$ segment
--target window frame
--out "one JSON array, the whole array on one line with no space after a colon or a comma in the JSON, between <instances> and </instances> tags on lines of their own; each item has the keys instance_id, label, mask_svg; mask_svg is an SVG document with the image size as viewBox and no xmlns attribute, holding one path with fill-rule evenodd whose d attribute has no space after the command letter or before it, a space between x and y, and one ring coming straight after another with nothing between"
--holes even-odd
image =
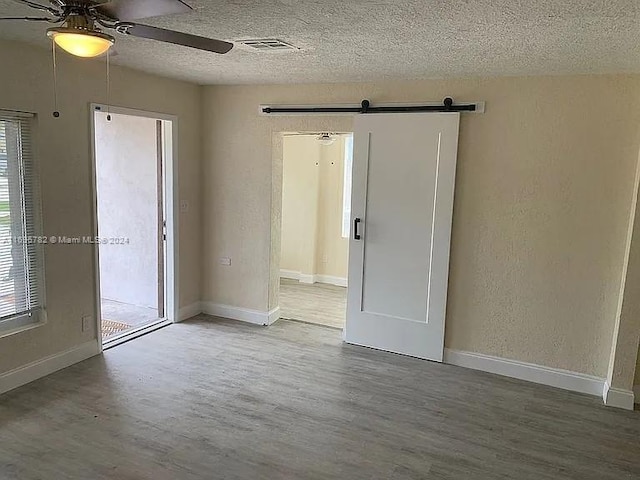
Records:
<instances>
[{"instance_id":1,"label":"window frame","mask_svg":"<svg viewBox=\"0 0 640 480\"><path fill-rule=\"evenodd\" d=\"M349 238L351 230L351 198L352 183L353 161L353 134L349 134L344 137L343 164L343 185L342 208L342 216L341 237L345 239Z\"/></svg>"},{"instance_id":2,"label":"window frame","mask_svg":"<svg viewBox=\"0 0 640 480\"><path fill-rule=\"evenodd\" d=\"M14 139L21 148L26 144L30 153L26 155L21 150L20 168L17 179L22 192L26 191L25 184L30 183L30 191L31 203L28 209L24 204L26 200L27 193L21 194L22 209L21 214L23 218L27 218L30 211L32 219L31 235L42 238L43 229L42 225L41 192L39 178L38 156L36 150L35 114L8 110L0 109L0 121L18 123L18 138ZM29 264L35 265L37 296L37 307L0 318L0 338L11 335L43 325L47 322L45 292L44 243L37 243L31 251L25 249ZM7 164L9 161L9 145L10 139L6 137L7 155ZM25 161L31 174L28 180L25 174ZM26 234L27 224L25 219L22 235Z\"/></svg>"}]
</instances>

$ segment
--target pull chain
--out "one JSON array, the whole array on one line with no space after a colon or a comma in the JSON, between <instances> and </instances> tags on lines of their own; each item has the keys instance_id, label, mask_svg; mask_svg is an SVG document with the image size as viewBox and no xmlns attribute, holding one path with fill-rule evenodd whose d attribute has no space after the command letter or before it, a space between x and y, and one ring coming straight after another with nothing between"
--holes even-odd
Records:
<instances>
[{"instance_id":1,"label":"pull chain","mask_svg":"<svg viewBox=\"0 0 640 480\"><path fill-rule=\"evenodd\" d=\"M53 117L57 118L60 117L60 113L58 110L57 87L57 73L56 50L56 45L54 41L52 41L52 47L53 69L53 86L54 106Z\"/></svg>"},{"instance_id":2,"label":"pull chain","mask_svg":"<svg viewBox=\"0 0 640 480\"><path fill-rule=\"evenodd\" d=\"M110 52L111 51L107 50L106 55L106 77L107 111L107 118L106 116L107 121L111 121L110 108Z\"/></svg>"}]
</instances>

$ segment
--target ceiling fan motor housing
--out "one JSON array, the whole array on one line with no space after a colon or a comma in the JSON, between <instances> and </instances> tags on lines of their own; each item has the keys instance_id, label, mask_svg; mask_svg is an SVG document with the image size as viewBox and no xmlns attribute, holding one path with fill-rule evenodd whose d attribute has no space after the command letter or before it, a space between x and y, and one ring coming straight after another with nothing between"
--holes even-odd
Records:
<instances>
[{"instance_id":1,"label":"ceiling fan motor housing","mask_svg":"<svg viewBox=\"0 0 640 480\"><path fill-rule=\"evenodd\" d=\"M89 34L97 36L113 42L115 39L110 35L104 33L97 28L93 18L84 6L65 6L68 15L64 24L62 27L51 28L47 30L47 36L52 37L57 33L70 33Z\"/></svg>"}]
</instances>

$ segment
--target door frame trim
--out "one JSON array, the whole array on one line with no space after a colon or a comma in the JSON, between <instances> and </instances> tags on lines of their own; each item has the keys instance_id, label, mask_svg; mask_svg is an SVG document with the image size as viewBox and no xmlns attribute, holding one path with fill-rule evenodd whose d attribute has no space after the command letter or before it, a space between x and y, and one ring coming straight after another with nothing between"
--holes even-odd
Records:
<instances>
[{"instance_id":1,"label":"door frame trim","mask_svg":"<svg viewBox=\"0 0 640 480\"><path fill-rule=\"evenodd\" d=\"M267 307L270 314L280 307L280 278L293 278L287 275L286 270L281 269L282 212L283 176L284 138L288 136L317 136L317 132L331 132L336 135L350 135L354 131L351 119L338 118L324 119L314 125L320 119L313 119L311 115L305 119L304 115L297 115L300 118L286 119L287 125L275 125L270 129L271 139L271 184L270 193L269 264L268 268L269 276L267 284ZM315 283L324 278L324 282L348 288L347 278L342 279L338 277L316 274L304 276L306 281L302 281L301 272L289 272L291 276L296 273L295 278L303 283Z\"/></svg>"},{"instance_id":2,"label":"door frame trim","mask_svg":"<svg viewBox=\"0 0 640 480\"><path fill-rule=\"evenodd\" d=\"M165 176L164 180L165 198L166 229L165 298L165 318L168 323L175 323L179 321L179 274L179 204L176 200L178 191L178 117L174 115L116 106L109 106L97 103L89 103L90 129L91 180L92 198L91 206L92 226L92 235L95 239L98 235L97 171L96 160L95 127L95 112L99 111L160 120L171 123L171 136L165 136ZM95 304L94 308L96 335L100 351L104 350L101 326L101 301L99 255L99 245L94 243L93 252L93 262L95 285Z\"/></svg>"}]
</instances>

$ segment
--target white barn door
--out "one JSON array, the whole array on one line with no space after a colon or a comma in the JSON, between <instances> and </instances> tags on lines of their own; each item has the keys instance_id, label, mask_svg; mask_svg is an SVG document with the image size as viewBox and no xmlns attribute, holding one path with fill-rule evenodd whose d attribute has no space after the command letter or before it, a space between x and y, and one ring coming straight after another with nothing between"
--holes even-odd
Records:
<instances>
[{"instance_id":1,"label":"white barn door","mask_svg":"<svg viewBox=\"0 0 640 480\"><path fill-rule=\"evenodd\" d=\"M345 342L441 362L443 357L450 242L459 124L459 113L404 113L400 114L369 114L356 116L354 131L354 152L347 318L344 335Z\"/></svg>"}]
</instances>

